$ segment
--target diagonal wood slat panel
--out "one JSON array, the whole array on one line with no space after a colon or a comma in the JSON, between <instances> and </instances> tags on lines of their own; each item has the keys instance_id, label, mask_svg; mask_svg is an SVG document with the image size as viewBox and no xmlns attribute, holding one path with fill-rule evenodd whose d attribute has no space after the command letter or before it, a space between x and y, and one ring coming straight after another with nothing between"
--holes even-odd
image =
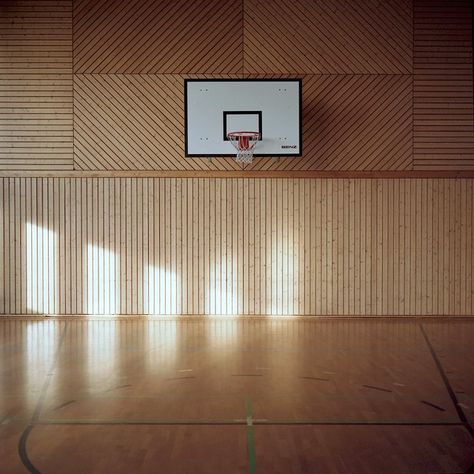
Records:
<instances>
[{"instance_id":1,"label":"diagonal wood slat panel","mask_svg":"<svg viewBox=\"0 0 474 474\"><path fill-rule=\"evenodd\" d=\"M0 313L101 314L175 314L373 315L472 315L474 310L473 220L474 214L473 179L199 179L157 178L0 178L0 302Z\"/></svg>"},{"instance_id":2,"label":"diagonal wood slat panel","mask_svg":"<svg viewBox=\"0 0 474 474\"><path fill-rule=\"evenodd\" d=\"M414 150L417 170L472 170L474 166L471 6L467 0L395 0L390 2L335 0L322 2L309 0L258 2L254 0L158 0L3 0L0 5L0 170L65 170L73 168L73 151L78 170L231 170L240 168L232 159L185 159L183 151L183 77L304 77L304 157L293 159L260 158L247 168L261 170L411 170ZM72 104L73 83L72 74L73 61L76 67L75 108ZM415 91L410 97L410 79Z\"/></svg>"},{"instance_id":3,"label":"diagonal wood slat panel","mask_svg":"<svg viewBox=\"0 0 474 474\"><path fill-rule=\"evenodd\" d=\"M194 159L184 157L184 118L183 77L179 75L84 75L76 74L74 83L75 137L74 153L76 166L80 169L89 170L97 169L136 170L210 170L241 169L232 158Z\"/></svg>"},{"instance_id":4,"label":"diagonal wood slat panel","mask_svg":"<svg viewBox=\"0 0 474 474\"><path fill-rule=\"evenodd\" d=\"M347 0L314 1L310 0L297 0L290 2L283 0L266 1L252 0L245 0L244 19L245 46L244 51L244 70L248 73L352 74L410 74L412 70L412 18L411 1L405 0L382 2L375 0L367 0L355 2Z\"/></svg>"},{"instance_id":5,"label":"diagonal wood slat panel","mask_svg":"<svg viewBox=\"0 0 474 474\"><path fill-rule=\"evenodd\" d=\"M474 169L474 129L472 63L472 3L466 0L455 0L448 2L432 0L416 0L414 6L415 36L414 51L414 160L416 169Z\"/></svg>"},{"instance_id":6,"label":"diagonal wood slat panel","mask_svg":"<svg viewBox=\"0 0 474 474\"><path fill-rule=\"evenodd\" d=\"M246 169L276 170L332 170L411 169L412 143L412 77L404 75L312 76L306 75L303 81L303 156L297 159L291 158L258 158Z\"/></svg>"},{"instance_id":7,"label":"diagonal wood slat panel","mask_svg":"<svg viewBox=\"0 0 474 474\"><path fill-rule=\"evenodd\" d=\"M169 169L225 170L240 169L239 165L231 158L214 158L210 160L184 158L184 118L182 92L184 77L177 75L75 75L75 160L79 169L117 169L121 170L152 169L164 170ZM411 169L412 122L411 109L411 76L375 76L305 76L303 91L304 156L297 159L258 158L245 169L280 170L355 169L359 170L382 169Z\"/></svg>"},{"instance_id":8,"label":"diagonal wood slat panel","mask_svg":"<svg viewBox=\"0 0 474 474\"><path fill-rule=\"evenodd\" d=\"M0 169L49 170L68 170L73 168L72 51L71 45L72 39L72 8L70 0L27 0L23 1L1 0L0 6Z\"/></svg>"},{"instance_id":9,"label":"diagonal wood slat panel","mask_svg":"<svg viewBox=\"0 0 474 474\"><path fill-rule=\"evenodd\" d=\"M75 0L74 5L74 68L76 73L146 73L150 74L163 73L225 73L230 74L242 72L243 62L242 15L242 2L233 0L198 0L191 2L184 0Z\"/></svg>"}]
</instances>

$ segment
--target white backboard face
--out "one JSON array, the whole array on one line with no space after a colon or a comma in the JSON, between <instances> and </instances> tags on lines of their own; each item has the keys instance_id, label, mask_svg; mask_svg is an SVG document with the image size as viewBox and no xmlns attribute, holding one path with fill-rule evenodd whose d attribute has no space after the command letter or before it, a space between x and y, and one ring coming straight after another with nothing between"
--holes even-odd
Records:
<instances>
[{"instance_id":1,"label":"white backboard face","mask_svg":"<svg viewBox=\"0 0 474 474\"><path fill-rule=\"evenodd\" d=\"M301 79L281 80L256 79L250 80L231 79L203 80L187 79L185 83L185 155L206 157L219 156L234 156L236 152L232 144L227 138L227 133L235 131L255 131L260 133L261 137L255 149L254 156L301 156L302 150L301 106Z\"/></svg>"}]
</instances>

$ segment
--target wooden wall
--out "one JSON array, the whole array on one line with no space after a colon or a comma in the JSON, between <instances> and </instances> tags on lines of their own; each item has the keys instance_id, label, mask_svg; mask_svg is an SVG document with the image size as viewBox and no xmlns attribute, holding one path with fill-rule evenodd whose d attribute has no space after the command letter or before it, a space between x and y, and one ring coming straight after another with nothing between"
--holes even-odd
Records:
<instances>
[{"instance_id":1,"label":"wooden wall","mask_svg":"<svg viewBox=\"0 0 474 474\"><path fill-rule=\"evenodd\" d=\"M409 170L417 169L474 170L471 8L469 0L397 0L317 1L198 0L0 0L0 169L47 170L234 170L237 166L232 159L184 159L183 130L183 78L188 77L303 77L304 155L301 159L261 158L246 168L261 170Z\"/></svg>"},{"instance_id":2,"label":"wooden wall","mask_svg":"<svg viewBox=\"0 0 474 474\"><path fill-rule=\"evenodd\" d=\"M108 314L182 314L473 315L473 188L474 153L471 6L467 0L326 0L270 0L0 0L0 313ZM183 80L193 78L299 77L303 79L303 157L295 159L260 158L243 169L231 158L195 159L184 158Z\"/></svg>"},{"instance_id":3,"label":"wooden wall","mask_svg":"<svg viewBox=\"0 0 474 474\"><path fill-rule=\"evenodd\" d=\"M72 5L70 0L50 1L12 1L0 0L0 170L18 169L51 170L73 170L73 141L72 48L72 26L71 21Z\"/></svg>"},{"instance_id":4,"label":"wooden wall","mask_svg":"<svg viewBox=\"0 0 474 474\"><path fill-rule=\"evenodd\" d=\"M22 178L3 178L1 182L0 253L0 313L187 314L416 315L472 315L474 310L473 251L474 194L472 179L308 179Z\"/></svg>"},{"instance_id":5,"label":"wooden wall","mask_svg":"<svg viewBox=\"0 0 474 474\"><path fill-rule=\"evenodd\" d=\"M414 6L414 101L413 105L414 121L414 169L472 169L474 165L473 158L474 132L473 116L472 19L472 7L470 2L452 0L448 2L436 0L416 0Z\"/></svg>"}]
</instances>

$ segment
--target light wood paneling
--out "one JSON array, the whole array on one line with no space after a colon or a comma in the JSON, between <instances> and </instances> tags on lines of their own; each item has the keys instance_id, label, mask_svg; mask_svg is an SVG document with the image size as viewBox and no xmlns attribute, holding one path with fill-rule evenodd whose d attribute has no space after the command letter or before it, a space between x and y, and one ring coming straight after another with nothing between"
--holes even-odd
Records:
<instances>
[{"instance_id":1,"label":"light wood paneling","mask_svg":"<svg viewBox=\"0 0 474 474\"><path fill-rule=\"evenodd\" d=\"M231 0L199 0L191 2L187 0L135 0L131 1L121 0L74 0L74 68L76 73L137 73L144 74L167 73L241 73L243 68L242 2Z\"/></svg>"},{"instance_id":2,"label":"light wood paneling","mask_svg":"<svg viewBox=\"0 0 474 474\"><path fill-rule=\"evenodd\" d=\"M75 75L75 160L79 169L120 169L124 170L155 169L233 170L242 168L230 158L196 159L184 158L184 125L183 76L177 75ZM412 153L412 76L373 76L306 76L303 85L304 156L300 158L257 158L246 170L290 170L333 169L343 170L410 169Z\"/></svg>"},{"instance_id":3,"label":"light wood paneling","mask_svg":"<svg viewBox=\"0 0 474 474\"><path fill-rule=\"evenodd\" d=\"M408 170L412 168L412 78L408 75L306 75L303 81L303 156L299 158L259 158L245 168L255 170Z\"/></svg>"},{"instance_id":4,"label":"light wood paneling","mask_svg":"<svg viewBox=\"0 0 474 474\"><path fill-rule=\"evenodd\" d=\"M414 164L416 169L474 169L474 162L473 70L472 65L472 4L467 0L458 0L446 2L431 0L415 0L414 11L415 31L414 46Z\"/></svg>"},{"instance_id":5,"label":"light wood paneling","mask_svg":"<svg viewBox=\"0 0 474 474\"><path fill-rule=\"evenodd\" d=\"M63 169L73 169L72 47L72 3L66 0L54 1L47 0L27 1L3 0L0 5L0 169Z\"/></svg>"},{"instance_id":6,"label":"light wood paneling","mask_svg":"<svg viewBox=\"0 0 474 474\"><path fill-rule=\"evenodd\" d=\"M310 0L259 2L255 0L144 1L106 0L5 0L0 3L0 170L12 170L122 170L231 171L242 168L230 159L184 159L183 126L183 81L185 77L302 77L304 86L304 157L288 159L258 158L248 170L408 170L413 169L474 170L471 8L469 1L403 0L382 3L376 0L315 2Z\"/></svg>"},{"instance_id":7,"label":"light wood paneling","mask_svg":"<svg viewBox=\"0 0 474 474\"><path fill-rule=\"evenodd\" d=\"M368 0L355 2L334 0L321 2L309 0L296 0L290 3L283 0L264 2L257 0L245 0L244 46L244 71L250 73L347 74L410 74L412 70L412 19L411 0L401 0L383 2Z\"/></svg>"},{"instance_id":8,"label":"light wood paneling","mask_svg":"<svg viewBox=\"0 0 474 474\"><path fill-rule=\"evenodd\" d=\"M473 180L300 179L58 178L2 178L0 233L3 239L0 312L5 313L46 312L64 314L98 313L148 314L276 314L327 315L473 315Z\"/></svg>"},{"instance_id":9,"label":"light wood paneling","mask_svg":"<svg viewBox=\"0 0 474 474\"><path fill-rule=\"evenodd\" d=\"M193 159L184 157L184 78L179 75L128 75L116 74L104 75L76 74L74 82L75 138L75 161L77 168L85 170L105 170L109 169L124 170L229 170L242 169L233 158Z\"/></svg>"}]
</instances>

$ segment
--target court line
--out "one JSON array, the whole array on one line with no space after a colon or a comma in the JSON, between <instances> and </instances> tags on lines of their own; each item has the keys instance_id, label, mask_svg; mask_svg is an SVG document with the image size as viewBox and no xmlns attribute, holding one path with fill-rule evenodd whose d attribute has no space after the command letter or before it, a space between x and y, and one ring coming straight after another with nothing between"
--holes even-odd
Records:
<instances>
[{"instance_id":1,"label":"court line","mask_svg":"<svg viewBox=\"0 0 474 474\"><path fill-rule=\"evenodd\" d=\"M180 376L182 377L178 377L163 379L166 381L184 380L185 379L194 379L197 377L193 376Z\"/></svg>"},{"instance_id":2,"label":"court line","mask_svg":"<svg viewBox=\"0 0 474 474\"><path fill-rule=\"evenodd\" d=\"M28 438L31 432L38 421L46 399L46 395L50 385L59 356L66 334L68 325L65 323L64 327L61 332L57 347L49 370L44 381L35 409L26 427L20 437L18 448L18 453L22 463L30 473L35 474L42 474L33 464L28 456L27 445Z\"/></svg>"},{"instance_id":3,"label":"court line","mask_svg":"<svg viewBox=\"0 0 474 474\"><path fill-rule=\"evenodd\" d=\"M317 377L307 376L299 376L297 377L301 379L316 380L321 381L325 381L329 382L330 380L331 379Z\"/></svg>"},{"instance_id":4,"label":"court line","mask_svg":"<svg viewBox=\"0 0 474 474\"><path fill-rule=\"evenodd\" d=\"M33 423L33 425L241 425L248 426L249 421L248 414L246 419L197 420L181 419L105 419L40 419ZM459 421L447 422L442 421L438 422L427 422L411 420L395 421L391 420L371 421L329 420L314 420L306 419L284 420L255 419L251 417L251 426L260 425L310 425L333 426L463 426L463 423Z\"/></svg>"},{"instance_id":5,"label":"court line","mask_svg":"<svg viewBox=\"0 0 474 474\"><path fill-rule=\"evenodd\" d=\"M94 419L41 419L34 423L36 425L245 425L245 420L193 420L165 419Z\"/></svg>"},{"instance_id":6,"label":"court line","mask_svg":"<svg viewBox=\"0 0 474 474\"><path fill-rule=\"evenodd\" d=\"M363 387L375 390L386 392L393 393L393 391L385 388L369 385L365 385L365 384L361 386Z\"/></svg>"},{"instance_id":7,"label":"court line","mask_svg":"<svg viewBox=\"0 0 474 474\"><path fill-rule=\"evenodd\" d=\"M446 411L445 409L440 406L430 402L423 400L419 401L424 404L432 407L440 411Z\"/></svg>"},{"instance_id":8,"label":"court line","mask_svg":"<svg viewBox=\"0 0 474 474\"><path fill-rule=\"evenodd\" d=\"M460 406L457 397L440 362L424 328L422 323L420 323L419 327L424 337L426 343L431 353L433 359L436 365L447 390L450 397L455 408L459 418L464 426L474 439L474 429L469 422L464 412Z\"/></svg>"},{"instance_id":9,"label":"court line","mask_svg":"<svg viewBox=\"0 0 474 474\"><path fill-rule=\"evenodd\" d=\"M246 400L246 425L247 445L249 464L249 469L251 474L255 474L256 472L255 446L253 431L252 399L248 398Z\"/></svg>"},{"instance_id":10,"label":"court line","mask_svg":"<svg viewBox=\"0 0 474 474\"><path fill-rule=\"evenodd\" d=\"M54 408L51 409L54 411L55 411L70 405L76 402L76 400L70 400L68 401L63 403L59 405Z\"/></svg>"},{"instance_id":11,"label":"court line","mask_svg":"<svg viewBox=\"0 0 474 474\"><path fill-rule=\"evenodd\" d=\"M264 375L262 374L231 374L232 377L261 377Z\"/></svg>"},{"instance_id":12,"label":"court line","mask_svg":"<svg viewBox=\"0 0 474 474\"><path fill-rule=\"evenodd\" d=\"M129 387L133 386L130 384L124 384L126 385L122 385L111 388L104 391L104 393L109 392L120 389Z\"/></svg>"},{"instance_id":13,"label":"court line","mask_svg":"<svg viewBox=\"0 0 474 474\"><path fill-rule=\"evenodd\" d=\"M34 424L29 424L22 433L20 439L18 449L18 453L22 463L30 473L35 474L42 474L32 463L29 458L27 451L27 442L29 435L34 427Z\"/></svg>"}]
</instances>

